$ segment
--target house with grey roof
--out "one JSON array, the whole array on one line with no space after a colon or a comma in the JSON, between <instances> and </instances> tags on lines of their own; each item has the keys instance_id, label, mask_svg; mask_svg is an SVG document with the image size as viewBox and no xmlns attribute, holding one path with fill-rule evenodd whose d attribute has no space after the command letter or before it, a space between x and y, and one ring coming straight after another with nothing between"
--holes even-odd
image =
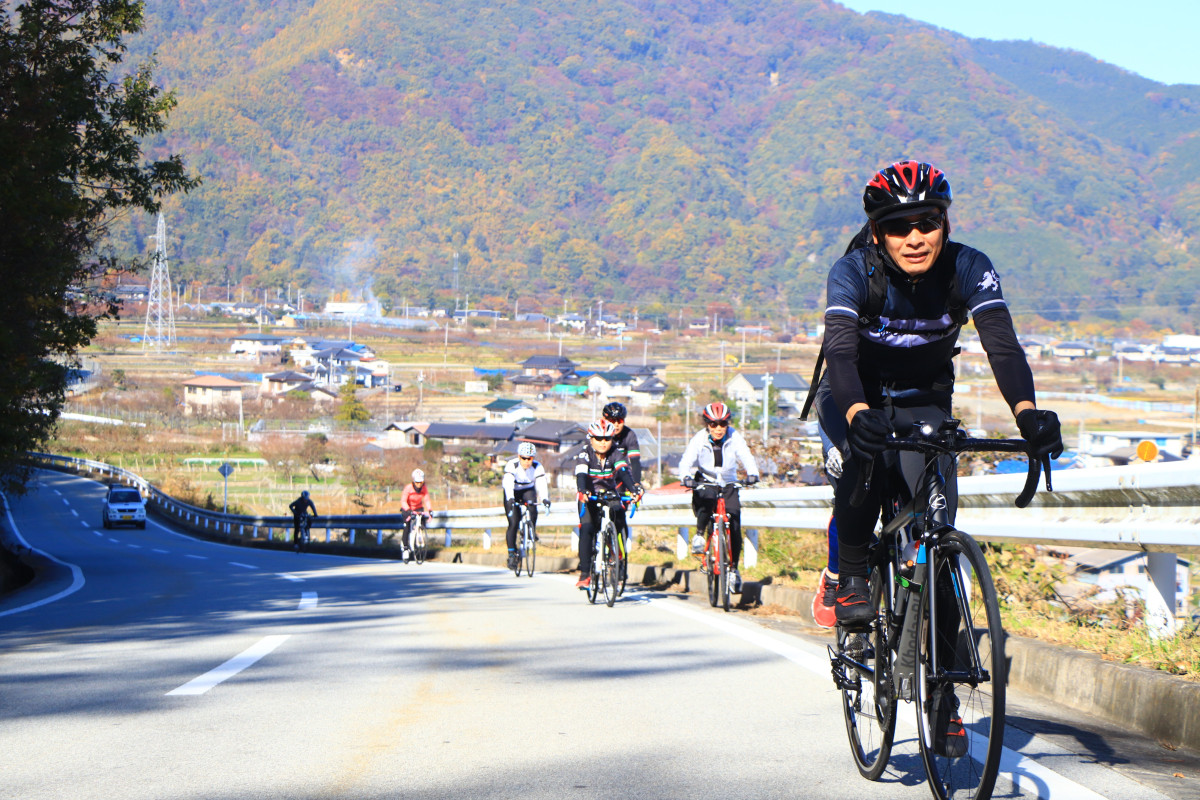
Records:
<instances>
[{"instance_id":1,"label":"house with grey roof","mask_svg":"<svg viewBox=\"0 0 1200 800\"><path fill-rule=\"evenodd\" d=\"M803 407L810 385L809 381L799 376L789 373L769 373L770 382L777 392L777 409L782 415L798 414ZM767 380L767 374L759 373L739 373L725 385L726 395L740 406L761 406L763 395L763 388Z\"/></svg>"}]
</instances>

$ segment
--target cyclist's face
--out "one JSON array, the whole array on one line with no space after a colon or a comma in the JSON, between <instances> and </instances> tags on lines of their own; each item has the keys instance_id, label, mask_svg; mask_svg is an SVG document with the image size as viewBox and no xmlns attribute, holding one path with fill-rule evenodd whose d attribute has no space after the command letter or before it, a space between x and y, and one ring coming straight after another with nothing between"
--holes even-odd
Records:
<instances>
[{"instance_id":1,"label":"cyclist's face","mask_svg":"<svg viewBox=\"0 0 1200 800\"><path fill-rule=\"evenodd\" d=\"M901 270L911 277L920 277L932 268L944 246L945 217L941 214L926 211L874 224L873 228L875 241L882 244L888 254Z\"/></svg>"},{"instance_id":2,"label":"cyclist's face","mask_svg":"<svg viewBox=\"0 0 1200 800\"><path fill-rule=\"evenodd\" d=\"M728 422L705 422L711 439L715 441L722 439L724 436L728 427Z\"/></svg>"},{"instance_id":3,"label":"cyclist's face","mask_svg":"<svg viewBox=\"0 0 1200 800\"><path fill-rule=\"evenodd\" d=\"M527 465L533 462L533 456L519 456L520 463Z\"/></svg>"},{"instance_id":4,"label":"cyclist's face","mask_svg":"<svg viewBox=\"0 0 1200 800\"><path fill-rule=\"evenodd\" d=\"M612 441L610 437L598 437L592 436L590 440L594 451L601 454L607 453L612 445Z\"/></svg>"},{"instance_id":5,"label":"cyclist's face","mask_svg":"<svg viewBox=\"0 0 1200 800\"><path fill-rule=\"evenodd\" d=\"M613 424L616 433L620 433L623 429L625 424L624 420L619 420L611 418L607 416L603 418Z\"/></svg>"}]
</instances>

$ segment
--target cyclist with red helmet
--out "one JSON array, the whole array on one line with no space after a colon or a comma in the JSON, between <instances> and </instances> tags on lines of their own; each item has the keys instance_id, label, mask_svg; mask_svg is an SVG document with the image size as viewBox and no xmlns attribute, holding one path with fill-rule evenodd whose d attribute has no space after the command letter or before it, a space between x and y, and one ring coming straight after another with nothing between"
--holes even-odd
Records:
<instances>
[{"instance_id":1,"label":"cyclist with red helmet","mask_svg":"<svg viewBox=\"0 0 1200 800\"><path fill-rule=\"evenodd\" d=\"M741 588L741 578L737 568L742 548L742 539L740 521L740 504L736 481L739 462L746 473L746 485L752 485L760 479L759 468L744 437L730 426L731 411L724 403L715 402L706 406L701 415L707 429L696 433L686 447L679 465L679 473L684 487L697 487L693 493L692 504L697 520L696 533L692 541L693 552L703 552L706 537L719 496L724 496L729 521L730 551L733 567L733 591L738 592Z\"/></svg>"},{"instance_id":2,"label":"cyclist with red helmet","mask_svg":"<svg viewBox=\"0 0 1200 800\"><path fill-rule=\"evenodd\" d=\"M627 409L621 402L613 401L606 404L602 410L602 418L612 423L615 429L614 446L624 450L628 459L632 476L639 489L639 495L641 490L642 471L640 447L636 433L626 425Z\"/></svg>"},{"instance_id":3,"label":"cyclist with red helmet","mask_svg":"<svg viewBox=\"0 0 1200 800\"><path fill-rule=\"evenodd\" d=\"M970 314L1002 394L1022 435L1039 455L1059 455L1063 447L1057 415L1035 407L1034 379L1020 344L993 265L984 253L949 239L952 192L945 174L928 163L901 161L879 170L865 186L863 202L868 221L852 249L832 266L828 279L823 350L827 366L814 392L822 434L843 457L839 475L832 475L838 565L835 614L838 625L851 629L868 623L873 615L868 592L868 543L882 506L881 482L874 482L866 503L856 509L847 502L865 464L883 450L888 436L918 420L935 426L950 417L957 335ZM922 455L902 453L899 462L910 482L919 477ZM953 470L947 476L947 500L952 520L957 498Z\"/></svg>"},{"instance_id":4,"label":"cyclist with red helmet","mask_svg":"<svg viewBox=\"0 0 1200 800\"><path fill-rule=\"evenodd\" d=\"M600 501L591 501L589 496L605 492L637 494L637 487L633 479L625 452L614 444L615 428L611 422L602 419L590 424L587 430L588 441L576 459L575 471L580 520L579 542L580 576L577 587L586 590L590 585L594 539L601 522ZM609 501L611 517L621 535L625 533L625 508L620 501Z\"/></svg>"},{"instance_id":5,"label":"cyclist with red helmet","mask_svg":"<svg viewBox=\"0 0 1200 800\"><path fill-rule=\"evenodd\" d=\"M540 500L548 512L550 505L548 477L541 463L535 459L536 449L532 442L521 442L517 448L517 457L509 460L505 465L502 479L503 501L508 521L506 535L508 554L508 569L515 569L519 557L516 545L517 530L520 523L520 515L517 504L526 504L524 512L529 514L531 526L536 526L538 511L536 505Z\"/></svg>"}]
</instances>

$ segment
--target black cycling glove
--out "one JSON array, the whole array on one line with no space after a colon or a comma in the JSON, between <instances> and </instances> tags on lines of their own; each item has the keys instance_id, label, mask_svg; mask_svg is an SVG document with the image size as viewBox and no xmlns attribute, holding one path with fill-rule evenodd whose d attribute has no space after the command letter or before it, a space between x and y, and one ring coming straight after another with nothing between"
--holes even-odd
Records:
<instances>
[{"instance_id":1,"label":"black cycling glove","mask_svg":"<svg viewBox=\"0 0 1200 800\"><path fill-rule=\"evenodd\" d=\"M1027 409L1018 414L1016 418L1017 425L1023 438L1028 442L1035 457L1040 458L1048 455L1052 458L1057 458L1062 454L1063 448L1060 423L1056 413L1047 410Z\"/></svg>"},{"instance_id":2,"label":"black cycling glove","mask_svg":"<svg viewBox=\"0 0 1200 800\"><path fill-rule=\"evenodd\" d=\"M877 409L865 409L856 413L850 423L848 435L849 446L853 454L865 460L869 460L885 449L886 442L893 429L892 423L885 411Z\"/></svg>"}]
</instances>

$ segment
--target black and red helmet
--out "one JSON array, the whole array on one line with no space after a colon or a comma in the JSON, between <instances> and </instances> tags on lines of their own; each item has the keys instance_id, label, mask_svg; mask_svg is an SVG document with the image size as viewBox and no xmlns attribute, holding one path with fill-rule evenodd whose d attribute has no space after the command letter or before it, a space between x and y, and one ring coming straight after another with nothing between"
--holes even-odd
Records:
<instances>
[{"instance_id":1,"label":"black and red helmet","mask_svg":"<svg viewBox=\"0 0 1200 800\"><path fill-rule=\"evenodd\" d=\"M707 405L704 409L701 415L706 422L728 422L732 415L730 409L723 402L715 402Z\"/></svg>"},{"instance_id":2,"label":"black and red helmet","mask_svg":"<svg viewBox=\"0 0 1200 800\"><path fill-rule=\"evenodd\" d=\"M863 198L864 209L869 219L877 221L896 212L906 212L923 208L935 208L945 211L952 203L952 191L945 174L940 170L927 163L908 160L895 163L878 171L866 185Z\"/></svg>"}]
</instances>

